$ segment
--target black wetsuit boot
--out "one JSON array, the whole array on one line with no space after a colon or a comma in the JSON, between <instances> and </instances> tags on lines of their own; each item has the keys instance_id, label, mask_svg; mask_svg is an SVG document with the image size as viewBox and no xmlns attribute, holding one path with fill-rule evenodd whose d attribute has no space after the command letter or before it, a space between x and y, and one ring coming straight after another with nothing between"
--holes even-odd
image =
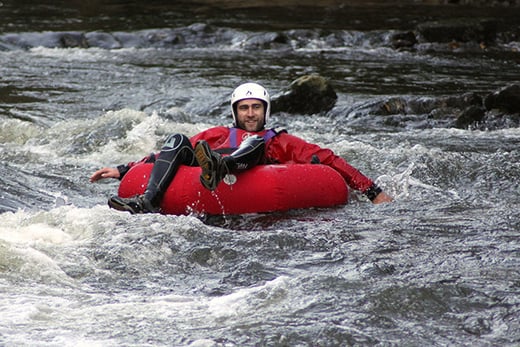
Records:
<instances>
[{"instance_id":1,"label":"black wetsuit boot","mask_svg":"<svg viewBox=\"0 0 520 347\"><path fill-rule=\"evenodd\" d=\"M141 213L158 212L161 200L170 183L171 183L181 164L194 165L193 149L189 140L185 135L179 134L174 134L169 137L161 149L160 153L155 161L144 195L137 196L132 198L122 198L115 196L110 198L108 203L111 208L132 213Z\"/></svg>"},{"instance_id":2,"label":"black wetsuit boot","mask_svg":"<svg viewBox=\"0 0 520 347\"><path fill-rule=\"evenodd\" d=\"M257 165L260 163L264 156L265 148L265 142L263 138L257 135L254 135L244 140L236 151L232 152L229 156L223 157L223 161L230 172L245 170Z\"/></svg>"},{"instance_id":3,"label":"black wetsuit boot","mask_svg":"<svg viewBox=\"0 0 520 347\"><path fill-rule=\"evenodd\" d=\"M242 142L239 148L228 156L222 157L219 153L212 151L207 143L202 140L198 142L195 148L195 157L202 170L200 178L201 184L206 188L210 190L214 190L225 175L231 172L246 170L260 163L263 158L265 150L265 140L261 137L256 135L248 138Z\"/></svg>"}]
</instances>

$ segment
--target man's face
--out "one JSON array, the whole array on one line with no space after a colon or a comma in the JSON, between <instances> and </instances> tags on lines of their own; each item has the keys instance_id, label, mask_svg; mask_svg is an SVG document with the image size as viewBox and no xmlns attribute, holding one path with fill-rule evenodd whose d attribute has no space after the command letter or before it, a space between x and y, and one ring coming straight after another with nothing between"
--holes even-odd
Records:
<instances>
[{"instance_id":1,"label":"man's face","mask_svg":"<svg viewBox=\"0 0 520 347\"><path fill-rule=\"evenodd\" d=\"M262 130L264 128L265 110L264 103L257 99L246 99L238 101L237 106L236 112L237 122L237 126L247 131L254 132Z\"/></svg>"}]
</instances>

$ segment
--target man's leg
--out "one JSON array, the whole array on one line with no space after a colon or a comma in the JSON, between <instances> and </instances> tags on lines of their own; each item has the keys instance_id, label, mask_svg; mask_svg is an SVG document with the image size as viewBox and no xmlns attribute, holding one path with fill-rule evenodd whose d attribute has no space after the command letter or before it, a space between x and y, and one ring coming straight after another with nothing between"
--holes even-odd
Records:
<instances>
[{"instance_id":1,"label":"man's leg","mask_svg":"<svg viewBox=\"0 0 520 347\"><path fill-rule=\"evenodd\" d=\"M239 148L228 156L223 157L218 153L211 150L208 144L204 141L199 141L195 148L195 158L202 169L200 180L202 185L209 190L214 190L225 175L231 172L246 170L260 163L264 156L265 146L265 142L262 137L255 135L243 141Z\"/></svg>"},{"instance_id":2,"label":"man's leg","mask_svg":"<svg viewBox=\"0 0 520 347\"><path fill-rule=\"evenodd\" d=\"M121 198L117 196L111 197L108 202L109 206L120 211L127 211L131 213L139 213L158 212L161 200L170 183L171 183L181 164L194 165L193 149L189 140L185 135L179 134L174 134L169 137L161 149L161 151L153 166L145 193L142 195L130 198Z\"/></svg>"}]
</instances>

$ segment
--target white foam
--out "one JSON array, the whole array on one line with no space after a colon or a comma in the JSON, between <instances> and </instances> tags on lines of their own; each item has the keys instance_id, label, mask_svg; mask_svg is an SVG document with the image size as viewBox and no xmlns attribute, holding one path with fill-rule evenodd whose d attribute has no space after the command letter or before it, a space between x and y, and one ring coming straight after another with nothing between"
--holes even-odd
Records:
<instances>
[{"instance_id":1,"label":"white foam","mask_svg":"<svg viewBox=\"0 0 520 347\"><path fill-rule=\"evenodd\" d=\"M180 133L191 136L202 130L207 125L203 124L176 123L168 120L161 117L155 112L149 115L143 112L130 109L123 109L116 111L110 111L92 121L86 122L84 126L94 129L103 128L109 124L115 122L131 122L132 126L123 137L110 139L107 143L101 146L94 152L78 158L79 162L91 164L96 163L101 166L105 166L125 163L139 160L150 153L159 151L161 145L168 135L174 133ZM82 132L88 131L83 128Z\"/></svg>"},{"instance_id":2,"label":"white foam","mask_svg":"<svg viewBox=\"0 0 520 347\"><path fill-rule=\"evenodd\" d=\"M271 281L267 282L263 285L255 287L240 289L234 293L228 295L215 298L209 301L208 312L217 318L222 318L235 316L239 316L253 312L260 306L268 306L273 303L278 302L281 298L286 296L289 279L287 276L281 276Z\"/></svg>"},{"instance_id":3,"label":"white foam","mask_svg":"<svg viewBox=\"0 0 520 347\"><path fill-rule=\"evenodd\" d=\"M40 223L14 228L10 228L0 227L0 239L12 243L39 243L43 242L59 244L70 241L71 237L62 230Z\"/></svg>"},{"instance_id":4,"label":"white foam","mask_svg":"<svg viewBox=\"0 0 520 347\"><path fill-rule=\"evenodd\" d=\"M40 56L60 59L62 61L69 61L98 62L104 59L109 59L114 60L112 51L108 51L104 49L100 48L90 48L86 49L82 48L51 48L39 46L30 49L29 51L34 54Z\"/></svg>"},{"instance_id":5,"label":"white foam","mask_svg":"<svg viewBox=\"0 0 520 347\"><path fill-rule=\"evenodd\" d=\"M37 136L42 132L42 128L32 123L24 121L17 119L3 119L0 125L0 142L3 146L7 143L12 143L17 145L21 145L25 143L29 139Z\"/></svg>"}]
</instances>

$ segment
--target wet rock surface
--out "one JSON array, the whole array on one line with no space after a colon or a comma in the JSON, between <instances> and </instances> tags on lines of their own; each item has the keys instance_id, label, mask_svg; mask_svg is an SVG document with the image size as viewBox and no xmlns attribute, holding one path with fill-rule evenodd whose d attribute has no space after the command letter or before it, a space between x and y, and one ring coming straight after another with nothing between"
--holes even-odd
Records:
<instances>
[{"instance_id":1,"label":"wet rock surface","mask_svg":"<svg viewBox=\"0 0 520 347\"><path fill-rule=\"evenodd\" d=\"M337 117L353 117L370 119L376 117L382 118L385 125L402 128L410 126L421 128L450 127L464 129L494 130L503 128L518 127L520 123L520 85L514 84L484 95L471 92L458 95L442 97L394 97L382 100L376 100L355 106L345 114L341 112L335 113ZM281 95L272 97L272 112L283 112L291 114L309 114L326 113L332 110L337 99L334 89L324 77L314 74L300 77L291 83Z\"/></svg>"},{"instance_id":2,"label":"wet rock surface","mask_svg":"<svg viewBox=\"0 0 520 347\"><path fill-rule=\"evenodd\" d=\"M355 107L349 111L349 118L365 118L381 122L388 126L403 128L407 127L422 128L450 127L464 129L493 130L520 126L520 85L514 84L484 95L473 93L444 97L416 97L394 97L382 100L372 101Z\"/></svg>"},{"instance_id":3,"label":"wet rock surface","mask_svg":"<svg viewBox=\"0 0 520 347\"><path fill-rule=\"evenodd\" d=\"M508 86L502 89L487 95L484 101L484 104L487 110L498 109L510 113L520 113L520 87L519 83L514 85Z\"/></svg>"},{"instance_id":4,"label":"wet rock surface","mask_svg":"<svg viewBox=\"0 0 520 347\"><path fill-rule=\"evenodd\" d=\"M498 19L479 19L455 18L453 19L445 20L423 23L418 26L417 30L424 40L428 42L450 42L454 41L461 42L494 42L497 35Z\"/></svg>"},{"instance_id":5,"label":"wet rock surface","mask_svg":"<svg viewBox=\"0 0 520 347\"><path fill-rule=\"evenodd\" d=\"M333 108L337 99L337 95L333 88L327 80L321 76L314 74L300 77L293 82L281 96L272 99L272 107L279 112L297 113L306 114L312 114L326 112Z\"/></svg>"}]
</instances>

